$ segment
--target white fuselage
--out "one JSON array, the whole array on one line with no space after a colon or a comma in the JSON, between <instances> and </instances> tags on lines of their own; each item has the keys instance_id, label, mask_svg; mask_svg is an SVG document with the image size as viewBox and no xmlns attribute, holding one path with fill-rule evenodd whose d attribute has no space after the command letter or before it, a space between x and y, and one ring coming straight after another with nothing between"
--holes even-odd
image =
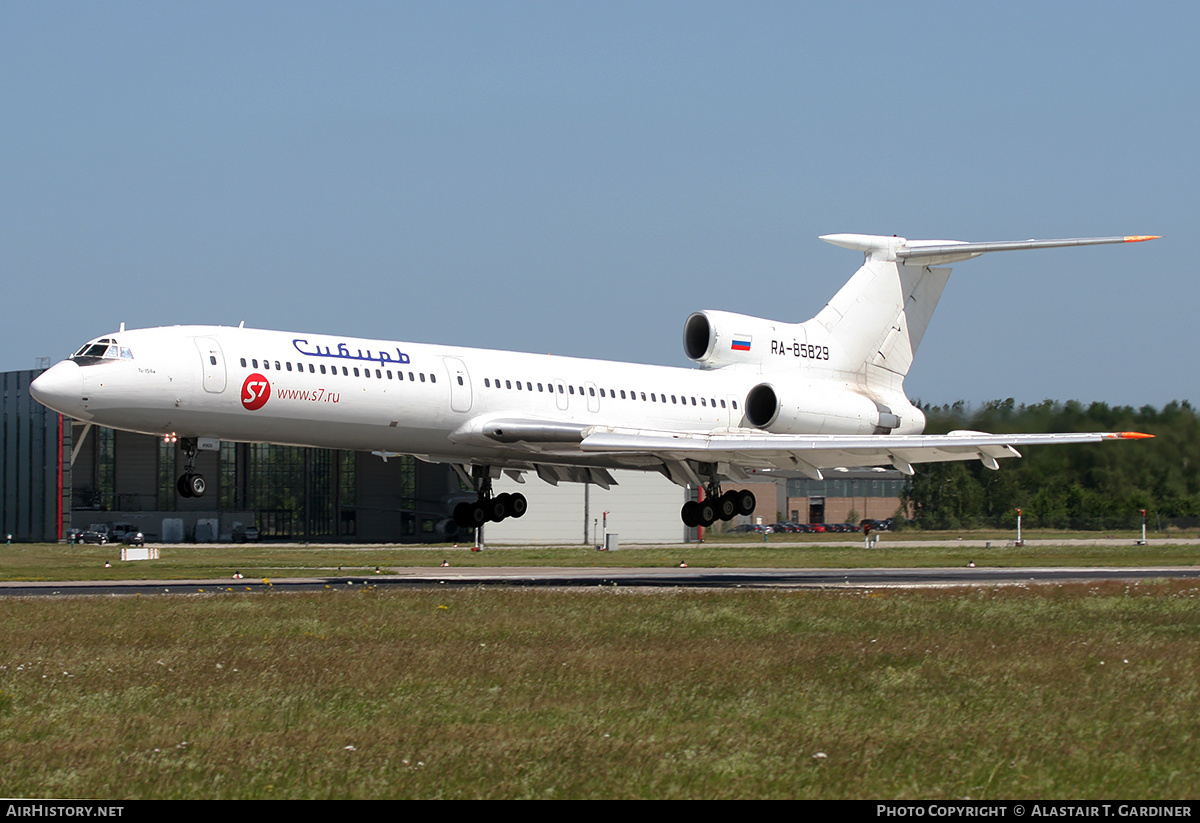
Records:
<instances>
[{"instance_id":1,"label":"white fuselage","mask_svg":"<svg viewBox=\"0 0 1200 823\"><path fill-rule=\"evenodd\" d=\"M843 381L805 372L802 363L735 364L714 369L687 369L522 353L228 327L190 326L123 331L109 335L109 356L81 356L59 363L36 381L34 391L39 401L70 417L109 427L151 434L412 454L436 461L506 466L531 462L649 469L657 461L643 456L582 454L575 439L526 433L506 439L483 434L490 424L514 420L527 427L595 427L684 432L718 432L744 428L746 392L765 381L790 387L793 412L770 431L821 434L868 434L876 430L875 403ZM900 433L919 432L924 418L902 398L891 398L910 409ZM823 412L804 413L804 396L821 396Z\"/></svg>"}]
</instances>

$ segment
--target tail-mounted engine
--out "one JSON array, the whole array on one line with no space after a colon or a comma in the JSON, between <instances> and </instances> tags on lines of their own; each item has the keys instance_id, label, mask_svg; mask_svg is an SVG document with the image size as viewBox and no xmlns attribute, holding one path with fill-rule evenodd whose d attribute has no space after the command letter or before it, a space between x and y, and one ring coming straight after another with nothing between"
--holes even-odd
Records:
<instances>
[{"instance_id":1,"label":"tail-mounted engine","mask_svg":"<svg viewBox=\"0 0 1200 823\"><path fill-rule=\"evenodd\" d=\"M809 385L800 385L784 394L770 383L759 383L748 392L745 402L746 421L752 426L774 433L886 434L901 428L902 420L891 409L857 393L846 390L819 389ZM919 414L917 410L909 406L903 411ZM903 428L911 430L913 421L909 421L910 425Z\"/></svg>"},{"instance_id":2,"label":"tail-mounted engine","mask_svg":"<svg viewBox=\"0 0 1200 823\"><path fill-rule=\"evenodd\" d=\"M685 322L683 340L686 355L703 368L710 369L738 363L761 364L773 341L782 336L782 330L787 329L789 335L794 335L797 326L729 312L707 310L691 314Z\"/></svg>"}]
</instances>

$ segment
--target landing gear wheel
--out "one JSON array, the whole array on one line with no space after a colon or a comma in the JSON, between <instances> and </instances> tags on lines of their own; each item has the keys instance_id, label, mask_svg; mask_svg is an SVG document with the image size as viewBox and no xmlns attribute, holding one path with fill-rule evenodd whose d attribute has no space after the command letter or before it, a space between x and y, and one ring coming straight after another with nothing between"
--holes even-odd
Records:
<instances>
[{"instance_id":1,"label":"landing gear wheel","mask_svg":"<svg viewBox=\"0 0 1200 823\"><path fill-rule=\"evenodd\" d=\"M685 526L689 528L697 527L700 523L698 510L700 505L695 501L687 501L683 506L681 510L681 518Z\"/></svg>"},{"instance_id":2,"label":"landing gear wheel","mask_svg":"<svg viewBox=\"0 0 1200 823\"><path fill-rule=\"evenodd\" d=\"M192 498L192 494L188 476L186 475L182 475L178 478L177 485L177 491L180 496L186 498Z\"/></svg>"},{"instance_id":3,"label":"landing gear wheel","mask_svg":"<svg viewBox=\"0 0 1200 823\"><path fill-rule=\"evenodd\" d=\"M736 498L737 493L732 490L723 494L717 499L715 504L717 517L721 520L727 522L733 519L738 513L738 508Z\"/></svg>"},{"instance_id":4,"label":"landing gear wheel","mask_svg":"<svg viewBox=\"0 0 1200 823\"><path fill-rule=\"evenodd\" d=\"M198 498L204 496L207 488L206 479L201 475L196 474L192 475L184 475L187 480L190 492L190 497Z\"/></svg>"},{"instance_id":5,"label":"landing gear wheel","mask_svg":"<svg viewBox=\"0 0 1200 823\"><path fill-rule=\"evenodd\" d=\"M747 490L734 492L738 513L741 515L749 515L753 513L756 507L756 499L754 494Z\"/></svg>"},{"instance_id":6,"label":"landing gear wheel","mask_svg":"<svg viewBox=\"0 0 1200 823\"><path fill-rule=\"evenodd\" d=\"M509 499L510 495L504 493L488 500L484 501L484 506L488 519L492 522L498 523L504 520L507 516Z\"/></svg>"},{"instance_id":7,"label":"landing gear wheel","mask_svg":"<svg viewBox=\"0 0 1200 823\"><path fill-rule=\"evenodd\" d=\"M717 509L711 500L706 500L698 504L697 514L700 525L707 527L711 526L717 519Z\"/></svg>"},{"instance_id":8,"label":"landing gear wheel","mask_svg":"<svg viewBox=\"0 0 1200 823\"><path fill-rule=\"evenodd\" d=\"M456 525L462 529L474 529L476 524L472 515L471 510L473 504L468 502L461 502L454 508L453 518Z\"/></svg>"},{"instance_id":9,"label":"landing gear wheel","mask_svg":"<svg viewBox=\"0 0 1200 823\"><path fill-rule=\"evenodd\" d=\"M461 504L455 508L454 516L456 523L465 528L478 528L489 522L499 523L510 517L515 518L522 517L528 510L528 502L525 496L519 493L508 493L492 494L492 481L488 467L475 465L472 469L472 479L477 498L476 502Z\"/></svg>"}]
</instances>

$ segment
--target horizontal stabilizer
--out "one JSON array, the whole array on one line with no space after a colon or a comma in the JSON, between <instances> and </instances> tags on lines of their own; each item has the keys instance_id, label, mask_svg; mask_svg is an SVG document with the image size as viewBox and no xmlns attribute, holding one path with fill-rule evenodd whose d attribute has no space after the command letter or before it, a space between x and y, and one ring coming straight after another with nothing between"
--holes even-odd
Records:
<instances>
[{"instance_id":1,"label":"horizontal stabilizer","mask_svg":"<svg viewBox=\"0 0 1200 823\"><path fill-rule=\"evenodd\" d=\"M1161 236L1140 235L1086 238L983 242L972 242L941 240L910 240L901 237L854 234L831 234L820 236L822 240L842 247L864 252L869 257L897 260L910 265L928 266L949 264L973 258L988 252L1069 247L1137 242L1157 239Z\"/></svg>"}]
</instances>

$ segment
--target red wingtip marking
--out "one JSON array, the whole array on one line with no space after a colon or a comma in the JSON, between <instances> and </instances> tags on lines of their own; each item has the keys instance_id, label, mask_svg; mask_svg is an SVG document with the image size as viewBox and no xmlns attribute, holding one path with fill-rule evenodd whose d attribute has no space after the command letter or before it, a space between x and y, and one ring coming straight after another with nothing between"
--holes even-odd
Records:
<instances>
[{"instance_id":1,"label":"red wingtip marking","mask_svg":"<svg viewBox=\"0 0 1200 823\"><path fill-rule=\"evenodd\" d=\"M1163 236L1124 236L1124 242L1140 242L1157 239L1159 239Z\"/></svg>"}]
</instances>

